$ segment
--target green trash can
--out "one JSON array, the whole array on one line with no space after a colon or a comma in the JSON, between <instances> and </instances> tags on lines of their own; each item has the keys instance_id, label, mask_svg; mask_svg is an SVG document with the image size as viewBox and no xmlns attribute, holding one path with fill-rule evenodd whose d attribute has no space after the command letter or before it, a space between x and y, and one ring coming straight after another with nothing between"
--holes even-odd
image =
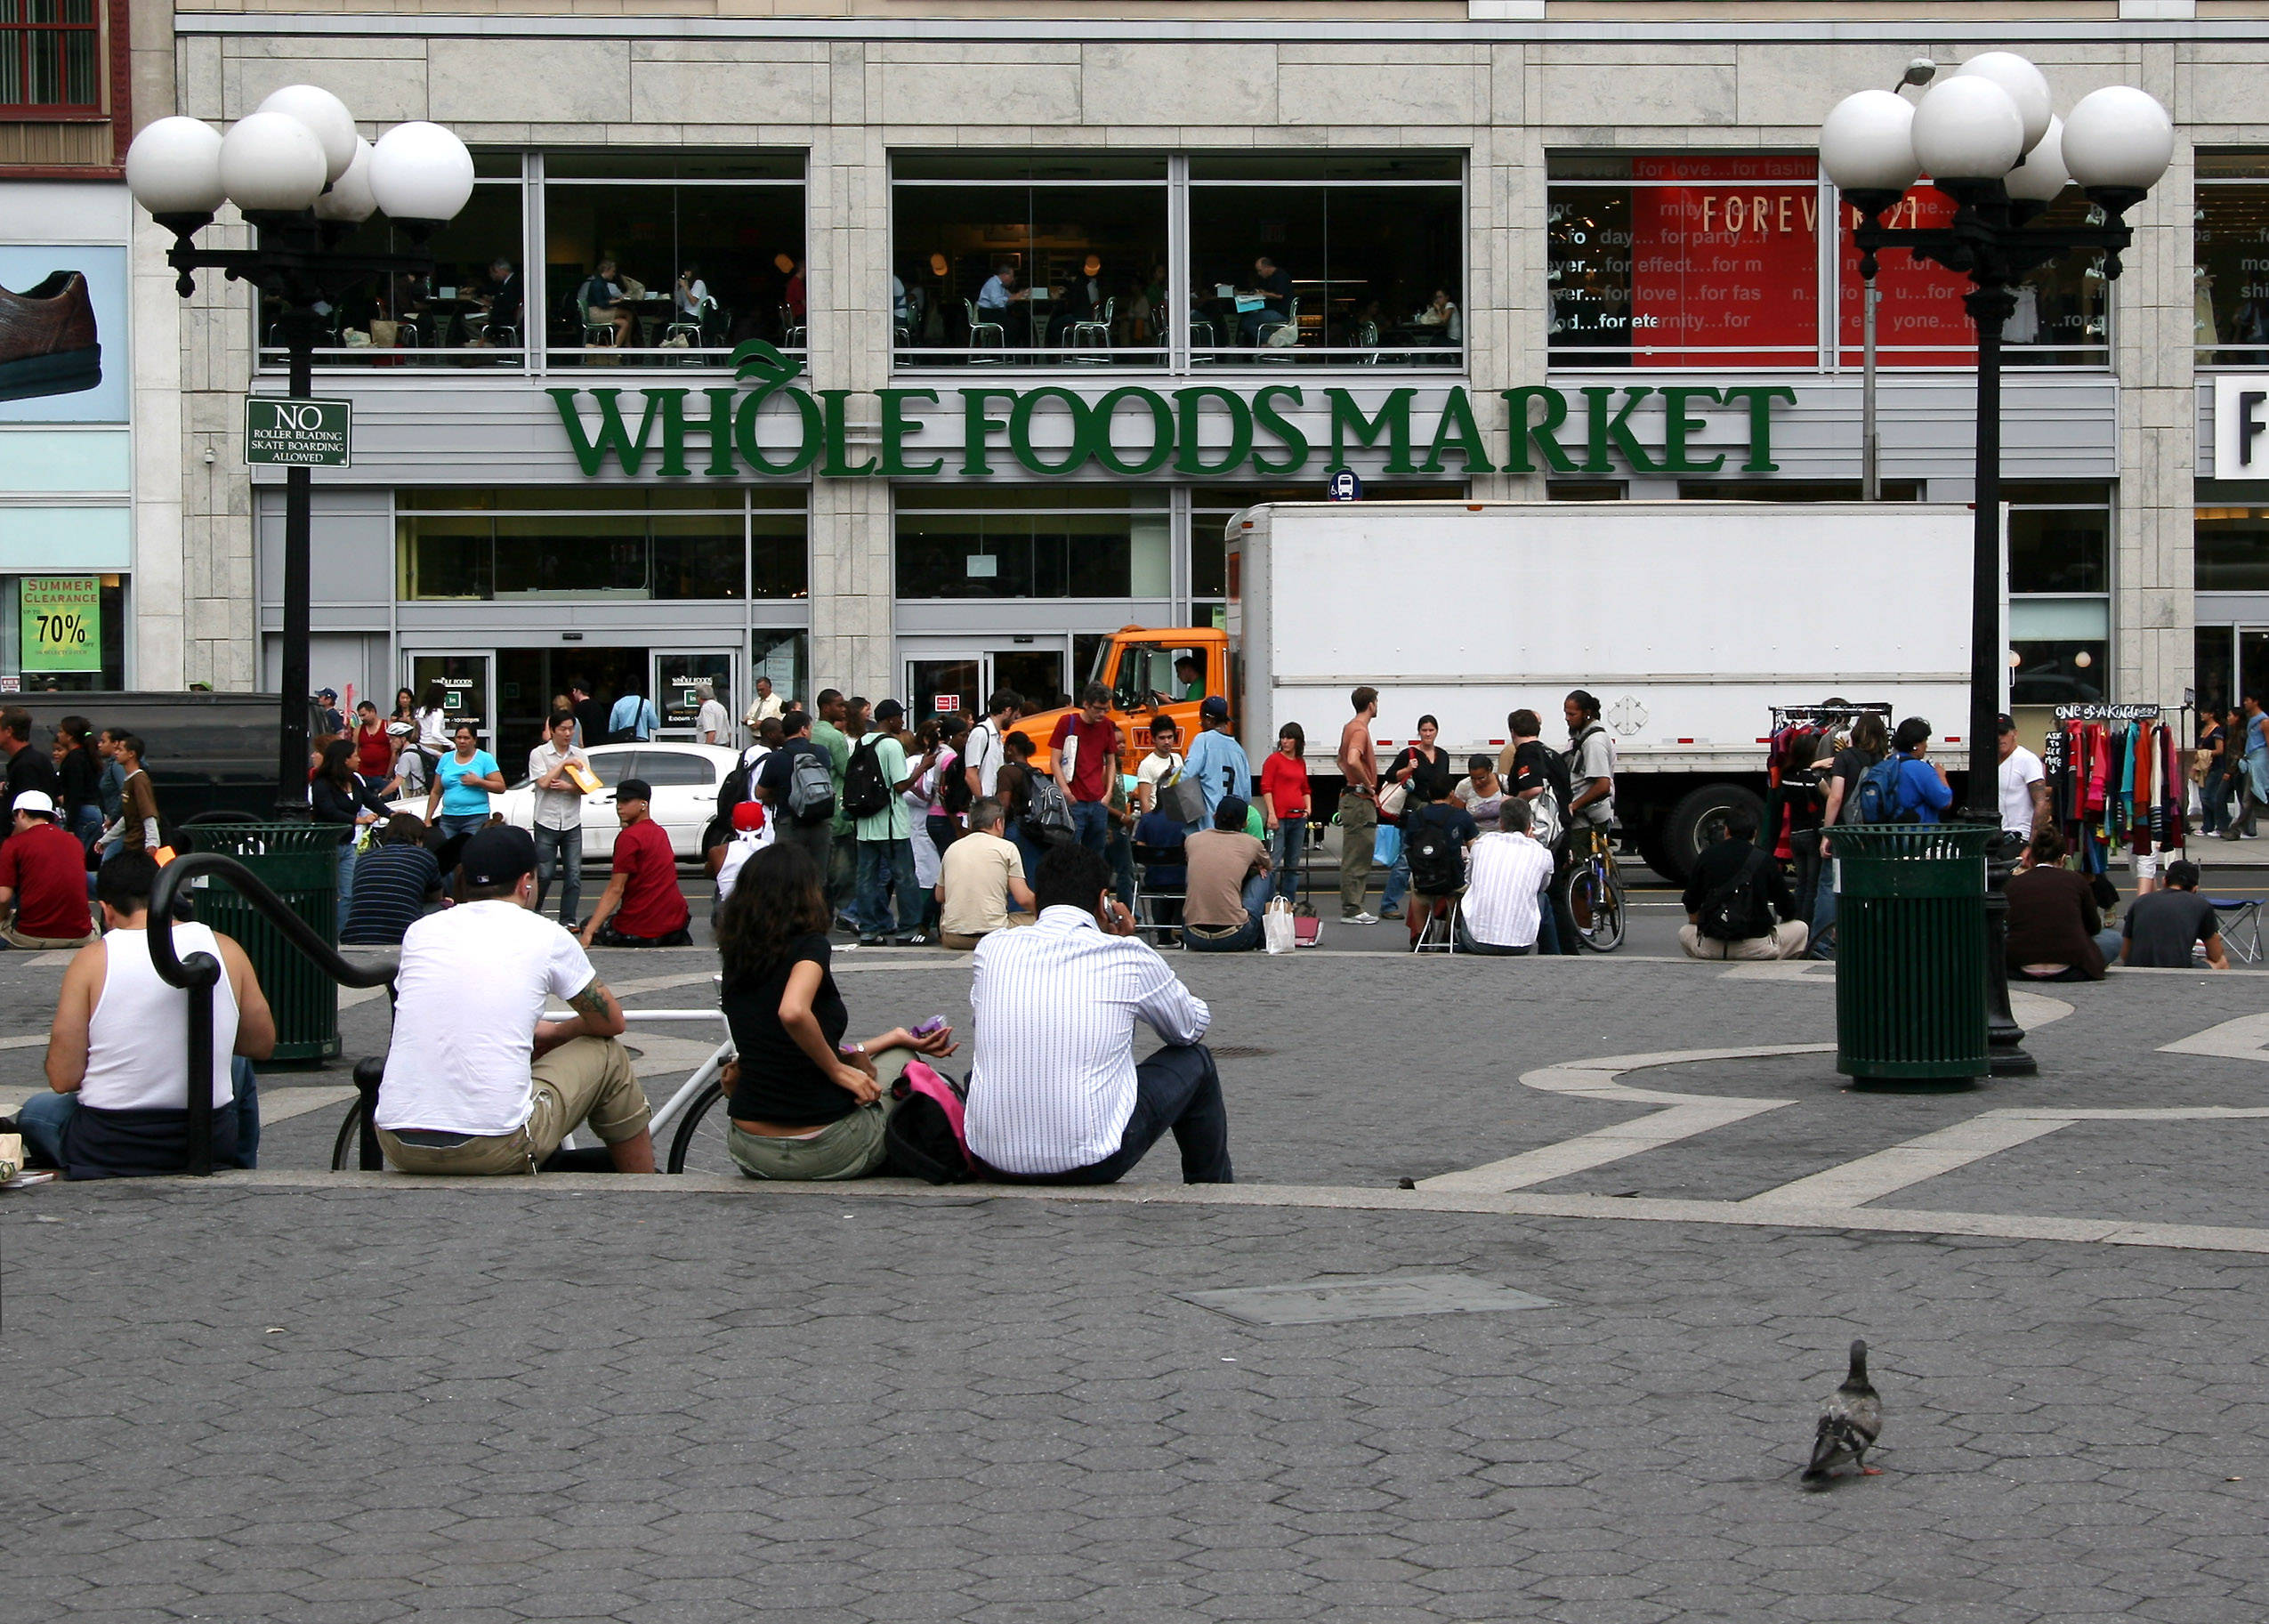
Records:
<instances>
[{"instance_id":1,"label":"green trash can","mask_svg":"<svg viewBox=\"0 0 2269 1624\"><path fill-rule=\"evenodd\" d=\"M1968 824L1839 826L1828 831L1836 887L1837 1068L1861 1080L1954 1080L1987 1075L1986 855L2000 835L1998 828Z\"/></svg>"},{"instance_id":2,"label":"green trash can","mask_svg":"<svg viewBox=\"0 0 2269 1624\"><path fill-rule=\"evenodd\" d=\"M275 1017L278 1033L273 1063L316 1064L341 1054L336 984L249 902L217 876L193 883L198 921L235 939L246 950ZM340 825L299 822L201 824L193 830L197 850L233 857L249 869L330 944L337 943L337 857Z\"/></svg>"}]
</instances>

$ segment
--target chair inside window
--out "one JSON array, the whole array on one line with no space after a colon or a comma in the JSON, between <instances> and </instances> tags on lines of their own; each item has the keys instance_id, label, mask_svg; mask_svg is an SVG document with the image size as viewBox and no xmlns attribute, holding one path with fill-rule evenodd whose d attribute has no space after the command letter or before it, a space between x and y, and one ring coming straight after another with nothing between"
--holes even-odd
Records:
<instances>
[{"instance_id":1,"label":"chair inside window","mask_svg":"<svg viewBox=\"0 0 2269 1624\"><path fill-rule=\"evenodd\" d=\"M1213 353L1218 344L1217 328L1211 319L1192 314L1190 322L1190 344L1193 364L1210 364L1216 359Z\"/></svg>"},{"instance_id":2,"label":"chair inside window","mask_svg":"<svg viewBox=\"0 0 2269 1624\"><path fill-rule=\"evenodd\" d=\"M980 360L998 360L1005 359L1005 328L1001 322L981 319L974 300L965 298L964 303L969 330L969 346L973 363ZM992 357L981 357L977 352L988 350L997 351Z\"/></svg>"},{"instance_id":3,"label":"chair inside window","mask_svg":"<svg viewBox=\"0 0 2269 1624\"><path fill-rule=\"evenodd\" d=\"M1366 319L1358 324L1355 336L1357 346L1367 351L1360 360L1359 365L1378 366L1385 359L1379 349L1380 335L1378 325L1376 321Z\"/></svg>"},{"instance_id":4,"label":"chair inside window","mask_svg":"<svg viewBox=\"0 0 2269 1624\"><path fill-rule=\"evenodd\" d=\"M1264 319L1257 327L1256 335L1256 347L1262 359L1289 360L1280 355L1272 355L1272 351L1298 346L1299 337L1300 296L1295 294L1289 300L1288 315L1281 319ZM1272 335L1290 329L1292 336L1288 341L1272 343Z\"/></svg>"},{"instance_id":5,"label":"chair inside window","mask_svg":"<svg viewBox=\"0 0 2269 1624\"><path fill-rule=\"evenodd\" d=\"M582 347L615 347L617 328L611 320L593 320L582 297L583 285L579 282L569 294L565 304L565 312L572 327L580 332Z\"/></svg>"},{"instance_id":6,"label":"chair inside window","mask_svg":"<svg viewBox=\"0 0 2269 1624\"><path fill-rule=\"evenodd\" d=\"M1073 322L1070 333L1070 345L1075 353L1071 359L1089 364L1107 363L1115 319L1116 295L1105 298L1100 316ZM1082 355L1076 353L1083 349L1104 352Z\"/></svg>"},{"instance_id":7,"label":"chair inside window","mask_svg":"<svg viewBox=\"0 0 2269 1624\"><path fill-rule=\"evenodd\" d=\"M778 307L778 315L781 331L781 346L785 348L804 347L808 341L808 326L805 320L794 313L790 307L784 303Z\"/></svg>"}]
</instances>

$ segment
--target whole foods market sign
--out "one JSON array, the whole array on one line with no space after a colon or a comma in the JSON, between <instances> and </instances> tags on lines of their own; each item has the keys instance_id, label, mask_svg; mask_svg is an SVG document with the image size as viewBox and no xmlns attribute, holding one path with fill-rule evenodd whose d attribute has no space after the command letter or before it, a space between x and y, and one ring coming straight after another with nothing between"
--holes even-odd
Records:
<instances>
[{"instance_id":1,"label":"whole foods market sign","mask_svg":"<svg viewBox=\"0 0 2269 1624\"><path fill-rule=\"evenodd\" d=\"M751 342L734 351L738 385L699 388L550 388L565 436L582 473L677 478L986 478L1013 472L1052 477L1278 477L1344 467L1360 456L1379 475L1772 473L1772 409L1797 399L1786 385L1521 387L1483 398L1495 427L1487 428L1466 389L1190 385L1178 388L971 385L957 389L809 390L796 383L800 366L767 344Z\"/></svg>"}]
</instances>

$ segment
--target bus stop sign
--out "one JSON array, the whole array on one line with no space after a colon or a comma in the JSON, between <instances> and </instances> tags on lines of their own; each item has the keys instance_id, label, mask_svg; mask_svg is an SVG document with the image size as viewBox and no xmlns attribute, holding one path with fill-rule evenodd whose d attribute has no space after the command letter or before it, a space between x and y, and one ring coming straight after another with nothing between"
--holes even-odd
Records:
<instances>
[{"instance_id":1,"label":"bus stop sign","mask_svg":"<svg viewBox=\"0 0 2269 1624\"><path fill-rule=\"evenodd\" d=\"M1359 475L1352 470L1342 469L1330 473L1328 488L1328 494L1330 500L1342 502L1361 500L1362 497L1362 484Z\"/></svg>"}]
</instances>

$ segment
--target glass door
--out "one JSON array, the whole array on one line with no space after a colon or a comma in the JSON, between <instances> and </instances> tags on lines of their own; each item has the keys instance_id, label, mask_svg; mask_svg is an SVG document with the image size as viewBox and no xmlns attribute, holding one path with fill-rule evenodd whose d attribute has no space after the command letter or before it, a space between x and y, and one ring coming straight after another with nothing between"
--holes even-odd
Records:
<instances>
[{"instance_id":1,"label":"glass door","mask_svg":"<svg viewBox=\"0 0 2269 1624\"><path fill-rule=\"evenodd\" d=\"M494 750L497 740L494 709L493 655L489 652L406 650L407 682L421 711L427 704L430 692L439 684L445 717L444 731L451 731L461 722L470 722L483 747Z\"/></svg>"},{"instance_id":2,"label":"glass door","mask_svg":"<svg viewBox=\"0 0 2269 1624\"><path fill-rule=\"evenodd\" d=\"M659 738L694 741L703 685L708 686L727 712L727 729L717 743L731 746L738 735L739 719L746 709L734 682L734 655L731 650L678 653L655 653L652 658L652 698L659 718Z\"/></svg>"},{"instance_id":3,"label":"glass door","mask_svg":"<svg viewBox=\"0 0 2269 1624\"><path fill-rule=\"evenodd\" d=\"M1005 648L928 650L906 661L906 687L909 714L913 719L959 712L973 719L983 715L991 694L1005 689L1016 692L1031 709L1047 709L1068 702L1063 650L1060 642L1052 646L1016 646Z\"/></svg>"}]
</instances>

